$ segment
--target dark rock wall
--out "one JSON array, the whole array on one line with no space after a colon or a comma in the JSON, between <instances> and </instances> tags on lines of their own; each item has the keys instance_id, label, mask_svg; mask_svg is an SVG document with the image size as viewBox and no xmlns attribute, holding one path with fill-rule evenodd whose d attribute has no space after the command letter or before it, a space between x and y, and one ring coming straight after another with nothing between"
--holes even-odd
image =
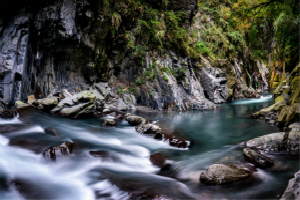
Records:
<instances>
[{"instance_id":1,"label":"dark rock wall","mask_svg":"<svg viewBox=\"0 0 300 200\"><path fill-rule=\"evenodd\" d=\"M212 109L216 106L212 103L221 103L226 102L227 90L225 73L215 67L206 65L207 69L199 71L194 71L195 64L188 57L174 49L174 51L164 51L163 55L150 48L146 50L145 61L142 63L129 53L124 39L126 31L131 31L137 26L137 22L124 18L115 36L111 32L112 21L110 11L117 7L120 2L118 0L110 1L109 5L101 4L102 1L86 0L37 1L31 0L18 5L18 11L8 15L4 14L10 12L13 1L2 6L0 33L1 48L0 55L0 99L7 103L12 103L18 100L27 101L28 95L33 95L37 98L43 98L63 89L76 93L78 89L85 90L94 82L108 82L113 87L120 87L122 92L135 94L139 103L157 109L185 110L190 109ZM157 7L165 6L169 9L188 13L188 21L187 25L193 30L192 19L196 14L197 5L195 0L171 1L167 6L163 2L150 0L147 4ZM155 59L155 68L157 74L153 81L147 80L142 84L131 84L153 65L152 60ZM175 71L179 69L177 75L161 71L166 66ZM130 87L135 89L134 93L125 89ZM99 5L104 8L100 12ZM169 55L173 55L171 59Z\"/></svg>"}]
</instances>

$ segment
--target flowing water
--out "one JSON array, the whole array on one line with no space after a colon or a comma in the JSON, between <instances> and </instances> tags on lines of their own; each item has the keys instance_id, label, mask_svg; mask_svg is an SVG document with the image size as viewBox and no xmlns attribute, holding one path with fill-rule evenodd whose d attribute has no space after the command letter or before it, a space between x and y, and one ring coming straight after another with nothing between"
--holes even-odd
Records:
<instances>
[{"instance_id":1,"label":"flowing water","mask_svg":"<svg viewBox=\"0 0 300 200\"><path fill-rule=\"evenodd\" d=\"M221 105L221 109L210 111L168 112L143 112L135 111L135 114L155 121L166 133L174 135L178 138L191 141L190 149L178 149L169 146L167 142L159 141L138 133L125 121L117 121L117 126L112 128L99 127L105 116L100 118L76 120L58 117L52 114L43 113L32 109L21 111L18 118L11 120L0 119L0 199L64 199L68 200L109 199L130 199L131 193L152 192L166 196L171 199L277 199L285 189L289 180L299 168L299 156L276 154L270 155L280 166L275 169L259 169L255 172L253 178L237 183L217 186L201 184L198 180L200 173L206 170L208 166L216 163L249 165L243 158L241 142L263 135L280 131L276 127L267 125L263 120L249 118L251 114L272 104L274 100L270 96L266 98L241 100L228 104ZM44 159L42 155L43 148L53 145L59 145L65 141L75 142L74 150L70 156L60 157L54 162L50 162ZM149 161L149 155L156 152L164 153L173 167L167 171L161 171ZM104 150L109 151L109 157L105 159L91 156L88 152L92 150ZM27 149L10 145L9 141L15 141L19 139L26 139L34 143L27 143ZM55 129L56 135L47 134L47 128Z\"/></svg>"}]
</instances>

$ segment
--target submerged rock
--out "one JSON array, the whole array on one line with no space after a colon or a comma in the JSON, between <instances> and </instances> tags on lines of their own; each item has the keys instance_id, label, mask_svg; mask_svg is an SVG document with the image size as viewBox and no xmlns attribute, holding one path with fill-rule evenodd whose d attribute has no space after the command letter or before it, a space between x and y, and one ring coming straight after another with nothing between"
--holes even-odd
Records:
<instances>
[{"instance_id":1,"label":"submerged rock","mask_svg":"<svg viewBox=\"0 0 300 200\"><path fill-rule=\"evenodd\" d=\"M116 126L116 121L112 119L104 119L104 120L101 126L103 127L112 126Z\"/></svg>"},{"instance_id":2,"label":"submerged rock","mask_svg":"<svg viewBox=\"0 0 300 200\"><path fill-rule=\"evenodd\" d=\"M230 165L220 164L212 164L206 171L201 173L200 177L200 181L207 184L218 184L233 183L249 177L252 175L249 171L243 169L239 169L234 166Z\"/></svg>"},{"instance_id":3,"label":"submerged rock","mask_svg":"<svg viewBox=\"0 0 300 200\"><path fill-rule=\"evenodd\" d=\"M151 155L150 154L150 159L151 163L159 167L165 166L164 165L166 161L165 157L160 153L155 153Z\"/></svg>"},{"instance_id":4,"label":"submerged rock","mask_svg":"<svg viewBox=\"0 0 300 200\"><path fill-rule=\"evenodd\" d=\"M72 153L73 147L73 143L69 142L64 142L62 145L58 146L52 146L48 148L43 152L43 156L48 160L55 161L57 157L66 156L70 155Z\"/></svg>"},{"instance_id":5,"label":"submerged rock","mask_svg":"<svg viewBox=\"0 0 300 200\"><path fill-rule=\"evenodd\" d=\"M274 165L274 161L270 158L266 156L259 153L259 150L257 150L249 148L244 148L243 151L245 157L251 162L255 164L255 166L259 167L264 168L270 167Z\"/></svg>"},{"instance_id":6,"label":"submerged rock","mask_svg":"<svg viewBox=\"0 0 300 200\"><path fill-rule=\"evenodd\" d=\"M42 153L43 150L47 144L43 141L37 141L29 139L11 139L9 143L10 146L14 146L31 150L38 154Z\"/></svg>"},{"instance_id":7,"label":"submerged rock","mask_svg":"<svg viewBox=\"0 0 300 200\"><path fill-rule=\"evenodd\" d=\"M285 191L280 200L295 200L300 199L300 172L299 170L296 174L295 172L294 178L289 180L288 186L287 187Z\"/></svg>"}]
</instances>

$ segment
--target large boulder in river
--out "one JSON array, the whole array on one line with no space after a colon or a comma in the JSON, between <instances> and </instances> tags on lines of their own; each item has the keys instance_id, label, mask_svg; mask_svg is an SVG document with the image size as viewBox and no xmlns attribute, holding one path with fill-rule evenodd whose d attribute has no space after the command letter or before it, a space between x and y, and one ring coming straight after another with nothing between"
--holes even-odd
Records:
<instances>
[{"instance_id":1,"label":"large boulder in river","mask_svg":"<svg viewBox=\"0 0 300 200\"><path fill-rule=\"evenodd\" d=\"M283 132L275 133L264 135L254 139L245 142L246 147L254 147L264 151L279 151L283 150L288 151L295 153L299 153L300 141L300 124L298 123L294 123L289 126L290 132L288 133Z\"/></svg>"},{"instance_id":2,"label":"large boulder in river","mask_svg":"<svg viewBox=\"0 0 300 200\"><path fill-rule=\"evenodd\" d=\"M38 106L41 105L40 107L40 109L42 105L43 110L48 111L49 111L58 105L58 97L53 97L53 96L51 97L45 98L38 101Z\"/></svg>"},{"instance_id":3,"label":"large boulder in river","mask_svg":"<svg viewBox=\"0 0 300 200\"><path fill-rule=\"evenodd\" d=\"M137 132L141 133L142 134L154 134L159 133L161 132L161 128L159 126L151 124L141 124L135 127Z\"/></svg>"},{"instance_id":4,"label":"large boulder in river","mask_svg":"<svg viewBox=\"0 0 300 200\"><path fill-rule=\"evenodd\" d=\"M289 180L289 181L288 185L285 191L280 200L293 200L300 199L300 172L299 170L296 174L295 172L294 178Z\"/></svg>"},{"instance_id":5,"label":"large boulder in river","mask_svg":"<svg viewBox=\"0 0 300 200\"><path fill-rule=\"evenodd\" d=\"M57 157L66 156L70 155L72 153L73 147L73 143L69 142L64 142L62 145L58 146L52 146L48 148L43 152L43 156L48 160L55 161Z\"/></svg>"},{"instance_id":6,"label":"large boulder in river","mask_svg":"<svg viewBox=\"0 0 300 200\"><path fill-rule=\"evenodd\" d=\"M150 154L150 159L151 163L159 167L165 166L164 165L166 161L165 157L160 153L155 153L151 155Z\"/></svg>"},{"instance_id":7,"label":"large boulder in river","mask_svg":"<svg viewBox=\"0 0 300 200\"><path fill-rule=\"evenodd\" d=\"M286 132L280 132L279 133L275 133L264 135L254 139L245 142L245 145L248 147L254 147L264 151L275 151L284 150L285 148L284 140Z\"/></svg>"},{"instance_id":8,"label":"large boulder in river","mask_svg":"<svg viewBox=\"0 0 300 200\"><path fill-rule=\"evenodd\" d=\"M244 148L243 151L245 158L251 162L255 164L256 167L265 168L270 167L274 165L274 161L270 158L264 155L260 154L259 150L248 148Z\"/></svg>"},{"instance_id":9,"label":"large boulder in river","mask_svg":"<svg viewBox=\"0 0 300 200\"><path fill-rule=\"evenodd\" d=\"M200 177L200 181L207 184L220 184L231 183L236 182L249 177L251 176L251 172L248 171L243 169L239 169L236 167L231 165L219 164L212 164L206 171L201 173Z\"/></svg>"},{"instance_id":10,"label":"large boulder in river","mask_svg":"<svg viewBox=\"0 0 300 200\"><path fill-rule=\"evenodd\" d=\"M103 127L112 126L116 126L116 121L112 119L104 119L104 120L101 126Z\"/></svg>"},{"instance_id":11,"label":"large boulder in river","mask_svg":"<svg viewBox=\"0 0 300 200\"><path fill-rule=\"evenodd\" d=\"M127 117L126 118L126 119L130 125L135 126L142 124L146 124L149 123L149 120L146 119L138 116L129 116Z\"/></svg>"},{"instance_id":12,"label":"large boulder in river","mask_svg":"<svg viewBox=\"0 0 300 200\"><path fill-rule=\"evenodd\" d=\"M71 107L62 109L60 112L61 115L66 116L71 116L76 114L80 112L81 111L82 111L89 106L91 106L92 105L93 107L93 104L87 103L83 103L81 104L75 105Z\"/></svg>"}]
</instances>

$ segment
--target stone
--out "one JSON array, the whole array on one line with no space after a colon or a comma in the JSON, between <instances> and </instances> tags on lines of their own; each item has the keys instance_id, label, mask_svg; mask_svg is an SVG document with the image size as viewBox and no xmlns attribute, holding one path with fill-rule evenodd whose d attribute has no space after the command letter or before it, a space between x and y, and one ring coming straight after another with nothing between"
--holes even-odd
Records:
<instances>
[{"instance_id":1,"label":"stone","mask_svg":"<svg viewBox=\"0 0 300 200\"><path fill-rule=\"evenodd\" d=\"M187 141L180 140L173 138L174 139L169 139L169 145L173 147L182 148L187 148L188 146L188 145Z\"/></svg>"},{"instance_id":2,"label":"stone","mask_svg":"<svg viewBox=\"0 0 300 200\"><path fill-rule=\"evenodd\" d=\"M70 116L75 115L75 114L80 112L81 111L82 111L87 107L92 104L88 103L83 103L81 104L75 105L70 108L65 108L60 111L60 114L63 116Z\"/></svg>"},{"instance_id":3,"label":"stone","mask_svg":"<svg viewBox=\"0 0 300 200\"><path fill-rule=\"evenodd\" d=\"M270 167L274 165L274 161L268 157L259 153L259 151L254 149L248 148L244 148L243 151L245 158L251 162L255 164L256 167L265 168Z\"/></svg>"},{"instance_id":4,"label":"stone","mask_svg":"<svg viewBox=\"0 0 300 200\"><path fill-rule=\"evenodd\" d=\"M103 127L112 126L116 126L116 121L112 119L104 119L104 120L101 126Z\"/></svg>"},{"instance_id":5,"label":"stone","mask_svg":"<svg viewBox=\"0 0 300 200\"><path fill-rule=\"evenodd\" d=\"M295 200L300 199L300 172L299 170L296 174L295 172L294 178L290 179L287 187L285 191L280 200Z\"/></svg>"},{"instance_id":6,"label":"stone","mask_svg":"<svg viewBox=\"0 0 300 200\"><path fill-rule=\"evenodd\" d=\"M283 143L285 135L285 132L278 132L280 133L275 133L264 135L246 142L245 141L245 145L248 147L254 147L260 150L265 151L277 151L281 150L285 148Z\"/></svg>"},{"instance_id":7,"label":"stone","mask_svg":"<svg viewBox=\"0 0 300 200\"><path fill-rule=\"evenodd\" d=\"M125 119L127 120L129 124L133 126L137 126L141 124L145 124L149 123L149 120L143 118L138 116L127 116Z\"/></svg>"},{"instance_id":8,"label":"stone","mask_svg":"<svg viewBox=\"0 0 300 200\"><path fill-rule=\"evenodd\" d=\"M45 141L39 141L28 139L11 139L9 143L10 146L14 146L31 150L37 154L39 154L43 152L43 150L47 144Z\"/></svg>"},{"instance_id":9,"label":"stone","mask_svg":"<svg viewBox=\"0 0 300 200\"><path fill-rule=\"evenodd\" d=\"M250 177L251 173L248 171L243 169L239 169L234 166L230 165L220 164L214 164L210 166L209 167L205 172L201 172L200 179L200 181L206 184L220 184L233 183Z\"/></svg>"},{"instance_id":10,"label":"stone","mask_svg":"<svg viewBox=\"0 0 300 200\"><path fill-rule=\"evenodd\" d=\"M159 133L161 132L161 128L159 126L151 124L141 124L135 127L137 132L143 134L154 134Z\"/></svg>"},{"instance_id":11,"label":"stone","mask_svg":"<svg viewBox=\"0 0 300 200\"><path fill-rule=\"evenodd\" d=\"M65 156L69 156L72 152L74 144L70 142L65 142L61 144L63 145L57 146L52 146L43 151L43 155L46 159L50 161L54 161L59 157Z\"/></svg>"},{"instance_id":12,"label":"stone","mask_svg":"<svg viewBox=\"0 0 300 200\"><path fill-rule=\"evenodd\" d=\"M34 95L31 95L27 97L28 99L27 103L29 104L33 104L33 102L36 102L36 97L35 99Z\"/></svg>"},{"instance_id":13,"label":"stone","mask_svg":"<svg viewBox=\"0 0 300 200\"><path fill-rule=\"evenodd\" d=\"M284 106L281 111L279 115L278 120L279 125L283 126L287 126L295 121L299 121L300 115L300 103L298 103L292 106Z\"/></svg>"},{"instance_id":14,"label":"stone","mask_svg":"<svg viewBox=\"0 0 300 200\"><path fill-rule=\"evenodd\" d=\"M57 136L58 138L58 135L56 129L52 128L47 128L43 131L45 131L45 133L53 136Z\"/></svg>"},{"instance_id":15,"label":"stone","mask_svg":"<svg viewBox=\"0 0 300 200\"><path fill-rule=\"evenodd\" d=\"M155 153L150 155L150 160L152 164L157 166L160 167L164 166L164 165L166 161L165 157L160 153Z\"/></svg>"},{"instance_id":16,"label":"stone","mask_svg":"<svg viewBox=\"0 0 300 200\"><path fill-rule=\"evenodd\" d=\"M17 101L15 104L15 105L17 109L28 108L30 107L30 105L22 102L21 101Z\"/></svg>"}]
</instances>

